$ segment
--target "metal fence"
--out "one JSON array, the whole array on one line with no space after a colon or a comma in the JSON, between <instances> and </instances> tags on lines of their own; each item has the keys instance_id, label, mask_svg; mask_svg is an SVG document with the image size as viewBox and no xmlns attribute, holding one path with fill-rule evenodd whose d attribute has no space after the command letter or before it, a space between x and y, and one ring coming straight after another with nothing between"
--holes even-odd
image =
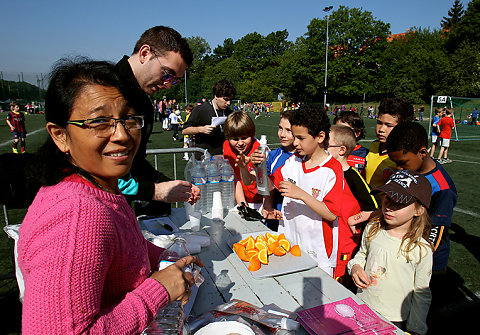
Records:
<instances>
[{"instance_id":1,"label":"metal fence","mask_svg":"<svg viewBox=\"0 0 480 335\"><path fill-rule=\"evenodd\" d=\"M177 173L176 154L181 154L193 152L197 152L203 154L204 154L209 151L208 150L200 148L171 148L167 149L148 149L146 152L147 155L155 155L154 158L154 166L158 171L158 157L156 157L160 154L173 154L173 162L174 176L174 180L177 180Z\"/></svg>"}]
</instances>

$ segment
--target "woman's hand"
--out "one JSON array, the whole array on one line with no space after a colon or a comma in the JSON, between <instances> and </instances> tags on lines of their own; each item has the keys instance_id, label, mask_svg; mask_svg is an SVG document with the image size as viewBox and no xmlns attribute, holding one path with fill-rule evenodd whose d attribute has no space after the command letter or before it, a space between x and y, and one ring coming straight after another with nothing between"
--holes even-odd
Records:
<instances>
[{"instance_id":1,"label":"woman's hand","mask_svg":"<svg viewBox=\"0 0 480 335\"><path fill-rule=\"evenodd\" d=\"M164 286L169 296L169 302L176 301L181 301L185 303L187 302L191 293L190 287L194 285L195 281L191 272L184 272L183 270L185 266L193 263L203 268L204 264L199 257L189 255L178 260L178 261L162 270L154 272L150 277L156 280Z\"/></svg>"},{"instance_id":2,"label":"woman's hand","mask_svg":"<svg viewBox=\"0 0 480 335\"><path fill-rule=\"evenodd\" d=\"M367 273L365 271L359 264L355 264L352 268L351 273L352 278L355 284L358 288L365 289L371 284L371 282L368 277Z\"/></svg>"}]
</instances>

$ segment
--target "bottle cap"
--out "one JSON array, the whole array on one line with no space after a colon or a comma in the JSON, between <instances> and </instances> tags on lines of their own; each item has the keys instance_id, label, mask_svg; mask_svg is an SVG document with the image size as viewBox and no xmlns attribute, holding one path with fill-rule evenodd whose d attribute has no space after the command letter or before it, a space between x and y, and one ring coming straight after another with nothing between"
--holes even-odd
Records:
<instances>
[{"instance_id":1,"label":"bottle cap","mask_svg":"<svg viewBox=\"0 0 480 335\"><path fill-rule=\"evenodd\" d=\"M261 138L259 142L260 142L260 145L266 145L267 143L267 136L265 135L261 135Z\"/></svg>"}]
</instances>

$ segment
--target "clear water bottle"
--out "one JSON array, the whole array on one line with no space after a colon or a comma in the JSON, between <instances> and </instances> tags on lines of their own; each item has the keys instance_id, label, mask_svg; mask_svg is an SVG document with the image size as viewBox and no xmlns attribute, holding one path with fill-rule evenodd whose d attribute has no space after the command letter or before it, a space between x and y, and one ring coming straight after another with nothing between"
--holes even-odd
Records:
<instances>
[{"instance_id":1,"label":"clear water bottle","mask_svg":"<svg viewBox=\"0 0 480 335\"><path fill-rule=\"evenodd\" d=\"M184 308L181 301L174 301L169 304L158 311L150 325L141 333L145 335L160 334L183 334L184 326ZM186 247L186 240L177 236L169 247L161 254L158 269L162 270L171 265L181 258L190 255ZM184 271L191 269L189 268Z\"/></svg>"},{"instance_id":2,"label":"clear water bottle","mask_svg":"<svg viewBox=\"0 0 480 335\"><path fill-rule=\"evenodd\" d=\"M220 191L220 173L217 165L212 156L210 160L206 164L207 185L206 189L207 195L207 212L211 212L212 207L213 203L213 193L218 191Z\"/></svg>"},{"instance_id":3,"label":"clear water bottle","mask_svg":"<svg viewBox=\"0 0 480 335\"><path fill-rule=\"evenodd\" d=\"M204 168L200 161L195 160L191 172L191 182L199 188L201 197L197 202L194 207L194 211L198 211L205 214L207 209L207 184L206 173Z\"/></svg>"},{"instance_id":4,"label":"clear water bottle","mask_svg":"<svg viewBox=\"0 0 480 335\"><path fill-rule=\"evenodd\" d=\"M261 135L259 150L264 154L264 160L255 168L256 174L256 178L257 190L258 194L263 195L270 195L269 188L267 170L266 162L268 150L267 144L267 140L266 135Z\"/></svg>"},{"instance_id":5,"label":"clear water bottle","mask_svg":"<svg viewBox=\"0 0 480 335\"><path fill-rule=\"evenodd\" d=\"M234 171L227 159L223 159L221 162L220 174L221 176L220 186L222 198L222 203L224 207L229 210L235 207L234 181Z\"/></svg>"},{"instance_id":6,"label":"clear water bottle","mask_svg":"<svg viewBox=\"0 0 480 335\"><path fill-rule=\"evenodd\" d=\"M184 176L186 181L190 181L192 180L191 175L192 170L195 164L195 158L193 154L192 154L189 159L184 169ZM186 155L188 155L187 152Z\"/></svg>"}]
</instances>

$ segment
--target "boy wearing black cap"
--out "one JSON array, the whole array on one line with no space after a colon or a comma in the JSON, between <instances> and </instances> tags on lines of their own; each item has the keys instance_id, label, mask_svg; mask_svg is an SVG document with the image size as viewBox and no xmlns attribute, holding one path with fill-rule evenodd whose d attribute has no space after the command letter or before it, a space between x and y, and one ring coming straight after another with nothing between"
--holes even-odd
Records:
<instances>
[{"instance_id":1,"label":"boy wearing black cap","mask_svg":"<svg viewBox=\"0 0 480 335\"><path fill-rule=\"evenodd\" d=\"M445 273L447 268L450 246L448 231L451 225L452 213L457 201L457 192L454 183L448 174L442 166L431 158L428 152L428 140L426 131L420 123L400 123L393 129L387 139L386 146L387 151L390 158L396 164L398 169L410 169L418 172L424 175L430 183L432 188L432 196L431 205L428 210L432 225L432 229L429 238L434 246L434 257L433 270L434 274L438 274Z\"/></svg>"}]
</instances>

